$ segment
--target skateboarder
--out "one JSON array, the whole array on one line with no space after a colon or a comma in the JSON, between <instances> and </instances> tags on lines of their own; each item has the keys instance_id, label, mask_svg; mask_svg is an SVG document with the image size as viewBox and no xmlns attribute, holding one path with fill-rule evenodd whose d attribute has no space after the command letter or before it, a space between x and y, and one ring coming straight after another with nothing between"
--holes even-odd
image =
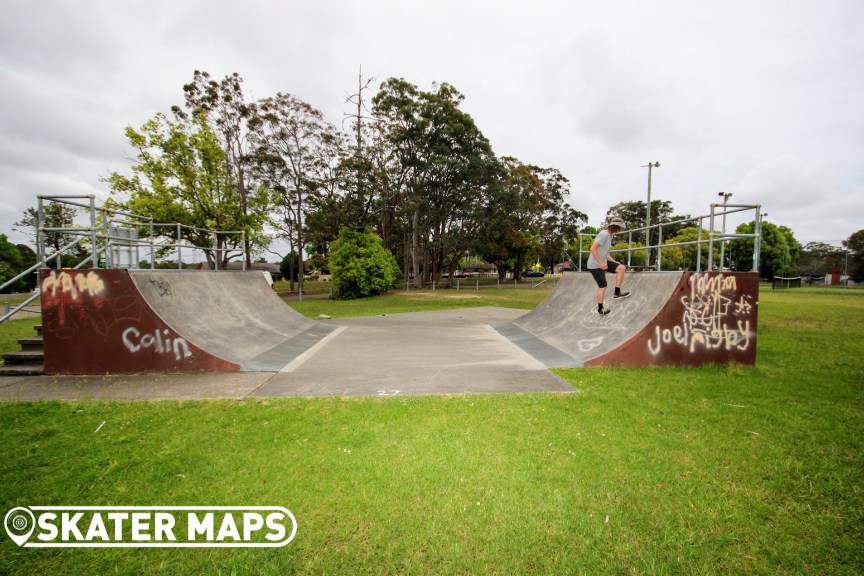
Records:
<instances>
[{"instance_id":1,"label":"skateboarder","mask_svg":"<svg viewBox=\"0 0 864 576\"><path fill-rule=\"evenodd\" d=\"M600 232L596 237L590 248L590 255L587 266L598 286L597 300L598 304L598 314L607 315L611 311L604 307L604 300L607 283L605 273L614 273L616 277L615 284L614 299L627 298L631 292L622 292L621 289L626 271L626 266L616 261L608 256L612 243L612 236L624 229L626 225L620 217L614 217L609 221L607 229Z\"/></svg>"}]
</instances>

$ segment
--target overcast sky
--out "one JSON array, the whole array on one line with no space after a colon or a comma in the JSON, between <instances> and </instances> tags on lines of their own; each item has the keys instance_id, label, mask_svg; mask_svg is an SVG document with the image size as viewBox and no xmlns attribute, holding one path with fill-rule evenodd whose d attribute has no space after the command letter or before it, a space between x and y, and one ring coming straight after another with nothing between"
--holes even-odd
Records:
<instances>
[{"instance_id":1,"label":"overcast sky","mask_svg":"<svg viewBox=\"0 0 864 576\"><path fill-rule=\"evenodd\" d=\"M864 2L857 0L560 1L310 0L305 2L253 0L227 2L220 0L3 0L0 29L0 231L19 243L26 239L10 229L39 194L93 194L104 200L108 187L99 180L113 170L128 170L130 150L122 132L183 101L182 87L198 68L218 79L238 71L248 97L258 99L287 91L318 108L336 126L350 109L345 97L356 90L359 67L376 85L390 77L401 77L428 91L433 82L449 82L465 95L464 107L491 142L497 156L515 156L523 162L560 170L571 182L571 203L599 226L608 208L621 201L646 200L649 162L660 161L652 176L652 199L670 200L678 214L705 215L721 191L734 193L729 203L760 204L769 221L790 227L800 242L819 241L836 244L864 226Z\"/></svg>"}]
</instances>

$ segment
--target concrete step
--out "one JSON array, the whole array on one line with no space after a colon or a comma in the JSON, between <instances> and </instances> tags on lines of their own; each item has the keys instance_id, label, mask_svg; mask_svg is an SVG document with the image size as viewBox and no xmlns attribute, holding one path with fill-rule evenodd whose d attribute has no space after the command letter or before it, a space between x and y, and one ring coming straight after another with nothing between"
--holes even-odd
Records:
<instances>
[{"instance_id":1,"label":"concrete step","mask_svg":"<svg viewBox=\"0 0 864 576\"><path fill-rule=\"evenodd\" d=\"M43 338L40 336L31 337L23 338L18 341L22 348L22 350L42 350L43 346Z\"/></svg>"},{"instance_id":2,"label":"concrete step","mask_svg":"<svg viewBox=\"0 0 864 576\"><path fill-rule=\"evenodd\" d=\"M5 376L21 376L44 375L44 365L40 363L41 364L10 365L6 365L0 366L0 377Z\"/></svg>"},{"instance_id":3,"label":"concrete step","mask_svg":"<svg viewBox=\"0 0 864 576\"><path fill-rule=\"evenodd\" d=\"M44 363L44 351L40 350L22 350L20 351L14 351L3 354L5 365L27 365L40 364Z\"/></svg>"}]
</instances>

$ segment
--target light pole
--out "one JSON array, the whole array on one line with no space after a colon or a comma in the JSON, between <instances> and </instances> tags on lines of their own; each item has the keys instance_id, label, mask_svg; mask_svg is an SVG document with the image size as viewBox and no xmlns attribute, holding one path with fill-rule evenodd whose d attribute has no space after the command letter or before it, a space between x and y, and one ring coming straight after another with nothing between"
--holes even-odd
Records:
<instances>
[{"instance_id":1,"label":"light pole","mask_svg":"<svg viewBox=\"0 0 864 576\"><path fill-rule=\"evenodd\" d=\"M733 194L731 193L719 192L718 195L724 198L723 204L724 208L722 223L722 232L723 238L721 242L721 252L720 256L721 272L725 271L724 270L725 264L725 247L726 239L725 241L726 227L726 205L729 199Z\"/></svg>"},{"instance_id":2,"label":"light pole","mask_svg":"<svg viewBox=\"0 0 864 576\"><path fill-rule=\"evenodd\" d=\"M646 239L647 258L646 265L650 267L650 258L651 254L650 245L650 230L651 208L651 184L652 168L659 167L660 165L659 161L652 163L650 162L647 164L648 170L647 207L646 208L646 233L645 231ZM646 168L646 165L641 166Z\"/></svg>"}]
</instances>

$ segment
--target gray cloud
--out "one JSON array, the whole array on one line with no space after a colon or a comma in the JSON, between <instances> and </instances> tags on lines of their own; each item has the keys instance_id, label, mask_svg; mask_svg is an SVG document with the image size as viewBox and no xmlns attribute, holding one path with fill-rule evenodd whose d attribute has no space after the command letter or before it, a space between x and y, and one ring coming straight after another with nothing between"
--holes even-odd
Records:
<instances>
[{"instance_id":1,"label":"gray cloud","mask_svg":"<svg viewBox=\"0 0 864 576\"><path fill-rule=\"evenodd\" d=\"M733 192L737 201L762 204L776 223L786 225L806 240L845 238L864 226L861 158L864 153L864 74L864 38L856 28L864 15L864 5L853 0L782 0L693 3L687 1L575 3L552 2L375 0L360 3L338 0L304 3L258 0L242 3L222 1L11 1L5 3L0 33L0 233L9 233L10 224L42 193L108 194L99 176L128 167L124 126L136 126L182 102L182 87L199 68L217 77L236 71L244 77L246 94L258 98L288 91L320 108L332 123L340 125L361 64L366 77L401 76L422 87L446 80L466 95L465 106L500 154L515 155L525 162L557 168L572 181L572 203L598 224L611 204L645 197L647 161L661 160L653 185L654 197L671 200L680 213L704 214L720 189Z\"/></svg>"}]
</instances>

